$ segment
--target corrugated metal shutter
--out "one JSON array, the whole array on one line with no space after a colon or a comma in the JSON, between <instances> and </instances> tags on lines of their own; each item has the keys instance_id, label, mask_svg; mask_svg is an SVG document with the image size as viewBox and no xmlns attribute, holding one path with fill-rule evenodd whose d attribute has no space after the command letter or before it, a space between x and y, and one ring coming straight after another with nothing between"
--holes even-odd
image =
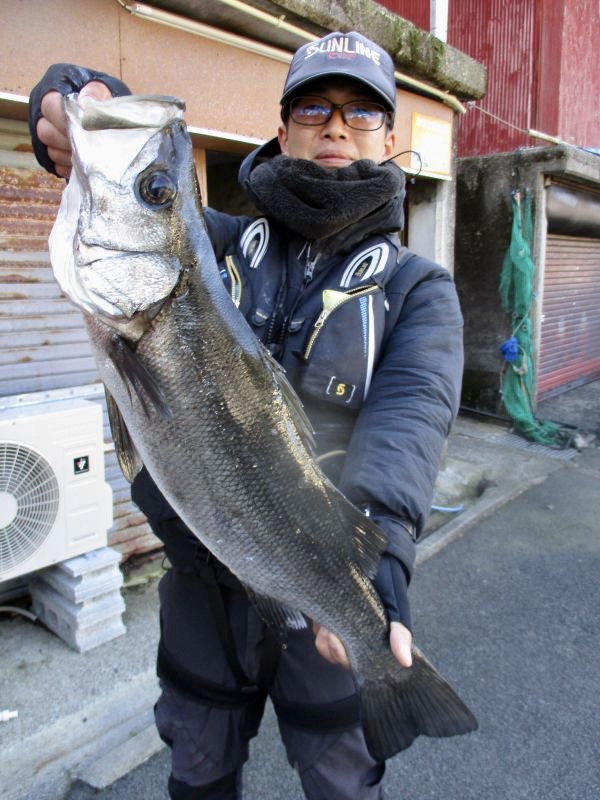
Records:
<instances>
[{"instance_id":1,"label":"corrugated metal shutter","mask_svg":"<svg viewBox=\"0 0 600 800\"><path fill-rule=\"evenodd\" d=\"M52 274L47 247L47 239L57 211L64 182L47 174L37 166L32 156L18 150L27 146L29 138L25 130L16 133L15 123L0 120L0 143L13 149L0 149L0 397L43 392L53 393L70 388L105 404L81 315L62 294ZM156 549L161 545L151 532L143 516L130 500L129 487L118 468L114 451L106 455L106 475L113 489L115 523L109 534L109 542L127 556ZM111 440L105 409L105 441Z\"/></svg>"},{"instance_id":2,"label":"corrugated metal shutter","mask_svg":"<svg viewBox=\"0 0 600 800\"><path fill-rule=\"evenodd\" d=\"M600 379L600 239L549 234L547 238L543 294L543 321L541 327L540 354L537 392L538 400L580 384Z\"/></svg>"},{"instance_id":3,"label":"corrugated metal shutter","mask_svg":"<svg viewBox=\"0 0 600 800\"><path fill-rule=\"evenodd\" d=\"M3 151L0 166L0 395L12 395L88 384L97 380L96 371L80 313L64 297L53 277L48 256L47 241L58 207L64 183L36 167L32 157L26 154Z\"/></svg>"}]
</instances>

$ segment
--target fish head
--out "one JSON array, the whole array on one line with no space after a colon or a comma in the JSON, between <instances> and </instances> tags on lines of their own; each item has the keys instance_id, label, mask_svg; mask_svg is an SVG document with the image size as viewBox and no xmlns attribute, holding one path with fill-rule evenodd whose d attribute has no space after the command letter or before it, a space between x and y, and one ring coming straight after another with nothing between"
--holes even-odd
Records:
<instances>
[{"instance_id":1,"label":"fish head","mask_svg":"<svg viewBox=\"0 0 600 800\"><path fill-rule=\"evenodd\" d=\"M186 206L200 203L191 141L182 118L184 103L176 98L154 97L126 97L103 101L88 100L82 107L74 94L64 99L73 154L73 170L50 239L50 255L56 278L68 297L83 310L121 328L141 316L153 316L178 285L188 263L183 223L195 210Z\"/></svg>"}]
</instances>

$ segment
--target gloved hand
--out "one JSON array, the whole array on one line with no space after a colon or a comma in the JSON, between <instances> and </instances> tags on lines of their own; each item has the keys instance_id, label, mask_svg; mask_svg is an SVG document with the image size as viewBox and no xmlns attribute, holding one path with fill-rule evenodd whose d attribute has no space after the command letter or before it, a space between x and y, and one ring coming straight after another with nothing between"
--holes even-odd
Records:
<instances>
[{"instance_id":1,"label":"gloved hand","mask_svg":"<svg viewBox=\"0 0 600 800\"><path fill-rule=\"evenodd\" d=\"M373 582L383 604L390 622L399 622L412 631L411 624L410 608L407 591L408 586L406 574L402 563L390 553L384 553L381 558L376 576Z\"/></svg>"},{"instance_id":2,"label":"gloved hand","mask_svg":"<svg viewBox=\"0 0 600 800\"><path fill-rule=\"evenodd\" d=\"M70 64L54 64L47 71L42 79L31 91L29 103L29 125L34 153L40 165L53 174L66 178L70 172L70 145L66 136L66 123L60 97L73 92L81 93L85 88L85 93L98 99L130 93L128 87L118 79L100 72Z\"/></svg>"}]
</instances>

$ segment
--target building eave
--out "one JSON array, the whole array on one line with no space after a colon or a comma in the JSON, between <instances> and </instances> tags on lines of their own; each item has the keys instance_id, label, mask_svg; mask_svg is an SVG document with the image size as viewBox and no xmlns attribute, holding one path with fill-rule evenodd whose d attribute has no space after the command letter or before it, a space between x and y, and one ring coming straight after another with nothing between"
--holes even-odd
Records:
<instances>
[{"instance_id":1,"label":"building eave","mask_svg":"<svg viewBox=\"0 0 600 800\"><path fill-rule=\"evenodd\" d=\"M266 44L293 51L306 41L307 37L295 32L295 28L317 38L331 31L358 30L378 43L389 52L399 70L440 90L454 94L461 100L479 99L485 95L487 74L483 65L371 0L339 0L335 3L322 0L236 0L233 6L228 0L205 0L201 3L191 0L148 0L147 5L165 10L257 40ZM285 24L274 24L272 20Z\"/></svg>"}]
</instances>

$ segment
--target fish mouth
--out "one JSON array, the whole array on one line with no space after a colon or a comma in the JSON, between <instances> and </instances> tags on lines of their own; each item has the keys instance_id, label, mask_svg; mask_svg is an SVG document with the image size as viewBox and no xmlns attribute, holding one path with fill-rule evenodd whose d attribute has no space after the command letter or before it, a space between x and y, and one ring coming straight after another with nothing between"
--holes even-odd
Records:
<instances>
[{"instance_id":1,"label":"fish mouth","mask_svg":"<svg viewBox=\"0 0 600 800\"><path fill-rule=\"evenodd\" d=\"M75 273L78 300L92 313L99 313L110 319L129 320L140 314L156 308L170 296L178 283L182 272L181 264L176 257L135 251L112 253L104 251L102 255L99 247L96 253L97 257L75 265Z\"/></svg>"}]
</instances>

